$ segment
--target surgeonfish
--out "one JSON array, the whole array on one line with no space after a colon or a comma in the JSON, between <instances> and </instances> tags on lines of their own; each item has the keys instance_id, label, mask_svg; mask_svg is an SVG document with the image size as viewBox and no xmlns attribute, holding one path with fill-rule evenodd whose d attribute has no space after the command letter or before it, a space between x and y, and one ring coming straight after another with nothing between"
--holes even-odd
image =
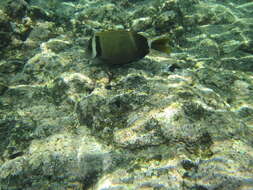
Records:
<instances>
[{"instance_id":1,"label":"surgeonfish","mask_svg":"<svg viewBox=\"0 0 253 190\"><path fill-rule=\"evenodd\" d=\"M87 47L88 55L93 59L97 58L102 61L106 63L113 64L124 64L139 60L146 56L150 51L150 49L154 49L168 54L170 53L170 49L167 44L168 44L168 38L159 38L154 40L150 40L138 33L133 31L123 30L112 30L108 31L104 31L95 33L90 39L88 43L88 49Z\"/></svg>"}]
</instances>

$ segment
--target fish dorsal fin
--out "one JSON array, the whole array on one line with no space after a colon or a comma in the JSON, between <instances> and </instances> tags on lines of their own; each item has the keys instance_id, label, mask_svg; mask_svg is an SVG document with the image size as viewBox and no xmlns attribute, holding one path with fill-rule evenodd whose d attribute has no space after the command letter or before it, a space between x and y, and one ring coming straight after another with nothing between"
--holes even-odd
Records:
<instances>
[{"instance_id":1,"label":"fish dorsal fin","mask_svg":"<svg viewBox=\"0 0 253 190\"><path fill-rule=\"evenodd\" d=\"M153 40L149 42L149 47L155 50L166 53L166 54L170 54L171 50L171 49L168 44L169 40L169 38L165 37L160 37L162 38L158 38Z\"/></svg>"}]
</instances>

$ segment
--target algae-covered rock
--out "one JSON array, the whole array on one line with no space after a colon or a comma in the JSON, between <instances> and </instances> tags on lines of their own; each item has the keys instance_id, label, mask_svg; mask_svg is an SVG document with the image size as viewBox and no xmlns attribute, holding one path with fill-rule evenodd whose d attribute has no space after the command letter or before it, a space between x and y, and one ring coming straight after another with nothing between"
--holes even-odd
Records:
<instances>
[{"instance_id":1,"label":"algae-covered rock","mask_svg":"<svg viewBox=\"0 0 253 190\"><path fill-rule=\"evenodd\" d=\"M62 39L50 39L49 41L42 45L42 48L47 49L45 50L51 51L57 53L61 52L62 51L67 50L71 46L70 42L65 41Z\"/></svg>"},{"instance_id":2,"label":"algae-covered rock","mask_svg":"<svg viewBox=\"0 0 253 190\"><path fill-rule=\"evenodd\" d=\"M5 11L10 17L15 18L21 19L22 18L25 16L28 10L28 3L24 0L16 0L12 1L8 1L5 7Z\"/></svg>"},{"instance_id":3,"label":"algae-covered rock","mask_svg":"<svg viewBox=\"0 0 253 190\"><path fill-rule=\"evenodd\" d=\"M12 59L8 60L4 60L0 62L0 73L5 74L9 74L17 72L21 70L24 65L24 61L23 60L15 59L12 60Z\"/></svg>"},{"instance_id":4,"label":"algae-covered rock","mask_svg":"<svg viewBox=\"0 0 253 190\"><path fill-rule=\"evenodd\" d=\"M38 81L44 82L42 81L53 79L55 75L55 73L59 73L63 72L64 67L63 66L63 60L58 56L54 53L53 52L51 53L44 53L38 54L31 58L25 65L23 71L29 78L28 80L31 81L35 81L40 82ZM43 70L47 72L42 72Z\"/></svg>"},{"instance_id":5,"label":"algae-covered rock","mask_svg":"<svg viewBox=\"0 0 253 190\"><path fill-rule=\"evenodd\" d=\"M207 57L218 57L220 54L220 50L218 44L212 40L208 39L206 39L202 40L199 44L198 51L200 55L200 56Z\"/></svg>"},{"instance_id":6,"label":"algae-covered rock","mask_svg":"<svg viewBox=\"0 0 253 190\"><path fill-rule=\"evenodd\" d=\"M95 182L102 172L113 168L117 162L114 162L115 155L108 152L100 145L91 138L87 138L79 137L74 139L65 134L59 134L51 137L46 140L40 141L34 141L31 145L26 156L22 156L11 160L2 165L0 175L2 187L0 188L15 188L16 184L20 184L24 188L35 188L44 189L49 187L53 188L56 184L57 188L63 188L61 189L69 188L82 189L89 186L93 182ZM32 185L26 185L18 180L24 177L28 174L33 175L37 180L27 178L26 182L32 182ZM3 184L8 181L8 186ZM9 178L14 175L10 182ZM51 166L53 162L55 166ZM25 165L29 167L22 167Z\"/></svg>"},{"instance_id":7,"label":"algae-covered rock","mask_svg":"<svg viewBox=\"0 0 253 190\"><path fill-rule=\"evenodd\" d=\"M52 18L53 16L47 11L40 7L36 6L31 6L29 9L29 15L32 19L36 20L40 20L40 19L49 21L54 19Z\"/></svg>"},{"instance_id":8,"label":"algae-covered rock","mask_svg":"<svg viewBox=\"0 0 253 190\"><path fill-rule=\"evenodd\" d=\"M140 18L133 20L132 27L133 30L136 31L140 31L144 29L147 29L152 23L152 19L149 17L143 17L145 18Z\"/></svg>"},{"instance_id":9,"label":"algae-covered rock","mask_svg":"<svg viewBox=\"0 0 253 190\"><path fill-rule=\"evenodd\" d=\"M4 48L10 44L11 42L11 35L10 35L12 32L13 31L11 25L10 21L5 13L1 10L0 11L0 39L1 43L0 45L0 49Z\"/></svg>"},{"instance_id":10,"label":"algae-covered rock","mask_svg":"<svg viewBox=\"0 0 253 190\"><path fill-rule=\"evenodd\" d=\"M168 27L172 26L176 19L176 13L172 10L164 12L158 16L155 20L155 24L157 29L160 30L164 31L167 30L167 31L171 29Z\"/></svg>"},{"instance_id":11,"label":"algae-covered rock","mask_svg":"<svg viewBox=\"0 0 253 190\"><path fill-rule=\"evenodd\" d=\"M118 1L86 0L74 1L20 0L0 2L0 36L1 40L0 75L0 160L0 190L29 190L33 189L44 190L54 189L99 190L131 189L208 190L220 189L224 190L253 189L252 144L253 109L252 44L252 3L245 0L217 1L182 0L132 1ZM171 55L165 55L152 50L144 59L124 65L109 65L86 58L86 48L88 41L93 33L99 31L132 29L142 33L150 39L163 36L170 38Z\"/></svg>"},{"instance_id":12,"label":"algae-covered rock","mask_svg":"<svg viewBox=\"0 0 253 190\"><path fill-rule=\"evenodd\" d=\"M223 42L222 48L224 53L230 53L239 49L242 43L234 40L230 40L232 41L228 41L224 43Z\"/></svg>"},{"instance_id":13,"label":"algae-covered rock","mask_svg":"<svg viewBox=\"0 0 253 190\"><path fill-rule=\"evenodd\" d=\"M55 31L54 33L55 27L53 26L55 26L53 22L45 22L41 23L41 22L34 27L33 28L27 37L26 42L25 40L25 45L31 48L33 48L37 46L42 42L46 41L51 38L55 37Z\"/></svg>"},{"instance_id":14,"label":"algae-covered rock","mask_svg":"<svg viewBox=\"0 0 253 190\"><path fill-rule=\"evenodd\" d=\"M8 89L8 85L6 79L1 77L0 78L0 95L1 95Z\"/></svg>"},{"instance_id":15,"label":"algae-covered rock","mask_svg":"<svg viewBox=\"0 0 253 190\"><path fill-rule=\"evenodd\" d=\"M57 103L66 100L70 103L75 104L83 97L85 97L89 95L94 89L94 85L92 81L87 77L79 73L75 73L71 74L64 74L58 78L55 79L51 85L50 83L49 90L56 104Z\"/></svg>"}]
</instances>

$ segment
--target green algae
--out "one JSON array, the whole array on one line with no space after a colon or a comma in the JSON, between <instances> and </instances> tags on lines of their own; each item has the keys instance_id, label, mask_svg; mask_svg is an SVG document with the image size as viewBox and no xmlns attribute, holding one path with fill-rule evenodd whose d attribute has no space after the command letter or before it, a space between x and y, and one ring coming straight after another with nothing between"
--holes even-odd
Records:
<instances>
[{"instance_id":1,"label":"green algae","mask_svg":"<svg viewBox=\"0 0 253 190\"><path fill-rule=\"evenodd\" d=\"M160 0L155 2L149 1L89 1L83 0L74 2L54 1L29 1L28 9L20 14L8 13L0 5L0 36L5 42L1 44L0 77L0 136L3 140L0 145L0 189L59 189L142 189L224 189L252 188L252 92L253 88L252 71L252 9L252 4L247 1L230 1L216 2ZM93 31L111 29L114 28L142 30L149 37L166 34L170 36L173 49L171 57L164 56L153 52L144 59L124 67L107 68L98 64L92 65L85 57L85 44ZM170 69L173 64L178 66L174 69Z\"/></svg>"}]
</instances>

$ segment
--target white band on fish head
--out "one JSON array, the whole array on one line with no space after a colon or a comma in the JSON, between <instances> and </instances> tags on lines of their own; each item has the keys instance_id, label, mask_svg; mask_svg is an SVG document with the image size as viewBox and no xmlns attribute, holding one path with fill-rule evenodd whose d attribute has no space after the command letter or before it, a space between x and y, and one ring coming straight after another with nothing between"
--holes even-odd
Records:
<instances>
[{"instance_id":1,"label":"white band on fish head","mask_svg":"<svg viewBox=\"0 0 253 190\"><path fill-rule=\"evenodd\" d=\"M148 40L148 48L151 49L152 40Z\"/></svg>"},{"instance_id":2,"label":"white band on fish head","mask_svg":"<svg viewBox=\"0 0 253 190\"><path fill-rule=\"evenodd\" d=\"M91 43L92 49L92 59L93 59L97 56L96 43L96 37L97 36L93 35L92 40L92 45Z\"/></svg>"}]
</instances>

